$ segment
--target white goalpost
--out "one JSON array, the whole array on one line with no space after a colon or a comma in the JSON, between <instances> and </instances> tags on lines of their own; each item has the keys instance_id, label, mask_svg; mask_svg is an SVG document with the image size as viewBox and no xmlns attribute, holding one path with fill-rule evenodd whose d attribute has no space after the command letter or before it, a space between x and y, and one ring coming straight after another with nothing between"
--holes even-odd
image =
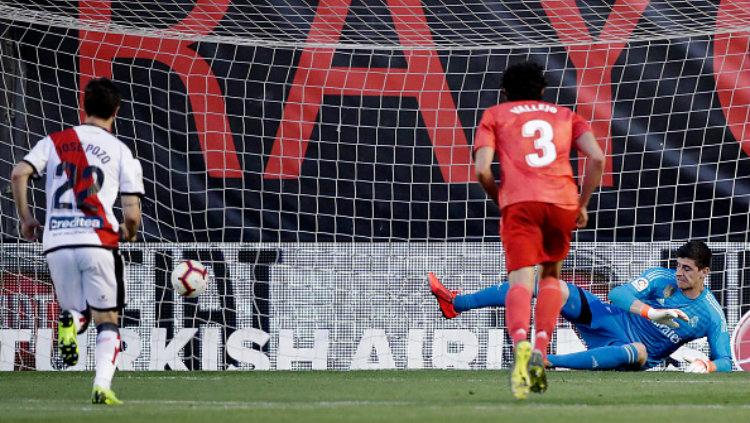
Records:
<instances>
[{"instance_id":1,"label":"white goalpost","mask_svg":"<svg viewBox=\"0 0 750 423\"><path fill-rule=\"evenodd\" d=\"M11 168L46 134L80 123L82 87L94 77L111 77L124 96L115 131L143 164L146 189L143 227L137 242L120 245L126 264L129 300L123 314L121 370L506 368L512 359L501 310L483 309L444 321L424 279L428 270L439 274L448 287L471 292L506 278L496 208L474 180L471 146L482 110L499 102L502 72L508 64L531 59L544 66L549 82L544 99L572 108L589 121L608 158L602 188L592 199L590 226L576 232L563 277L601 296L651 266L669 266L676 249L688 239L705 239L715 254L708 284L726 314L731 331L750 306L750 132L745 129L750 117L750 7L742 0L664 4L642 0L609 2L562 0L523 1L337 0L268 2L216 0L176 1L34 1L0 3L0 371L62 369L55 343L57 306L41 246L21 240L9 185ZM198 299L175 296L169 282L170 269L181 259L198 259L209 268L212 283ZM552 348L561 353L581 347L571 326L561 320ZM40 221L45 207L42 181L33 182L29 198ZM79 370L92 369L94 357L83 344ZM573 169L579 177L584 165L577 160ZM95 329L82 338L93 345ZM707 351L702 342L690 346Z\"/></svg>"}]
</instances>

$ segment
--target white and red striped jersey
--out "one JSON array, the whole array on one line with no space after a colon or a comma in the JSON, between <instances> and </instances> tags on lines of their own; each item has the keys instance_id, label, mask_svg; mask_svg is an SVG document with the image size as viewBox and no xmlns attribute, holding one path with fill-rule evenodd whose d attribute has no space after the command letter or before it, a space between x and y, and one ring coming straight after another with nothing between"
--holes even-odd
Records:
<instances>
[{"instance_id":1,"label":"white and red striped jersey","mask_svg":"<svg viewBox=\"0 0 750 423\"><path fill-rule=\"evenodd\" d=\"M119 235L119 224L112 209L118 194L144 195L141 163L134 158L128 147L109 132L98 126L84 124L51 134L39 141L24 158L40 176L46 172L46 216L43 237L43 246L45 253L61 248L90 246L114 249L118 247Z\"/></svg>"}]
</instances>

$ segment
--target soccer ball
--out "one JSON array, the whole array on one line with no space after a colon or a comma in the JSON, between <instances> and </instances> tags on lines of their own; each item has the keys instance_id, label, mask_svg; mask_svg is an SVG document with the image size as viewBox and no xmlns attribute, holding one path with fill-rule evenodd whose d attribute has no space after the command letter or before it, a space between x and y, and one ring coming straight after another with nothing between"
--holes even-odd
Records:
<instances>
[{"instance_id":1,"label":"soccer ball","mask_svg":"<svg viewBox=\"0 0 750 423\"><path fill-rule=\"evenodd\" d=\"M206 289L208 281L208 271L202 263L196 260L183 260L175 266L171 274L171 282L174 289L179 295L188 298L194 298L203 293Z\"/></svg>"}]
</instances>

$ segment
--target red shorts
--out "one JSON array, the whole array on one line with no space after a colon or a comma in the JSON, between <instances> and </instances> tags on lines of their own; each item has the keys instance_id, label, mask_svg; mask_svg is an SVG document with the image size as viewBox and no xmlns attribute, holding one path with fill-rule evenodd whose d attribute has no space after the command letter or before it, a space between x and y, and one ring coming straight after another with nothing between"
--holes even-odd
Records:
<instances>
[{"instance_id":1,"label":"red shorts","mask_svg":"<svg viewBox=\"0 0 750 423\"><path fill-rule=\"evenodd\" d=\"M522 202L503 207L500 231L501 239L506 257L506 268L507 272L547 262L555 262L563 260L568 255L573 230L575 229L578 209L565 209L550 203L534 202Z\"/></svg>"}]
</instances>

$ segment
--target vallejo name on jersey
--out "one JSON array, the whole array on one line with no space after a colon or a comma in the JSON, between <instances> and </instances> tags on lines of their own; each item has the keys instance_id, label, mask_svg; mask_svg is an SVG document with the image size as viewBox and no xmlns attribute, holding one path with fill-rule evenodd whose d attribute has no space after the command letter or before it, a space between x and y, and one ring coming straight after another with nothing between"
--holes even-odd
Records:
<instances>
[{"instance_id":1,"label":"vallejo name on jersey","mask_svg":"<svg viewBox=\"0 0 750 423\"><path fill-rule=\"evenodd\" d=\"M519 105L512 108L510 110L511 113L518 114L530 112L535 112L539 111L553 113L553 114L557 113L557 108L554 106L549 104L539 103L540 104L523 105Z\"/></svg>"}]
</instances>

